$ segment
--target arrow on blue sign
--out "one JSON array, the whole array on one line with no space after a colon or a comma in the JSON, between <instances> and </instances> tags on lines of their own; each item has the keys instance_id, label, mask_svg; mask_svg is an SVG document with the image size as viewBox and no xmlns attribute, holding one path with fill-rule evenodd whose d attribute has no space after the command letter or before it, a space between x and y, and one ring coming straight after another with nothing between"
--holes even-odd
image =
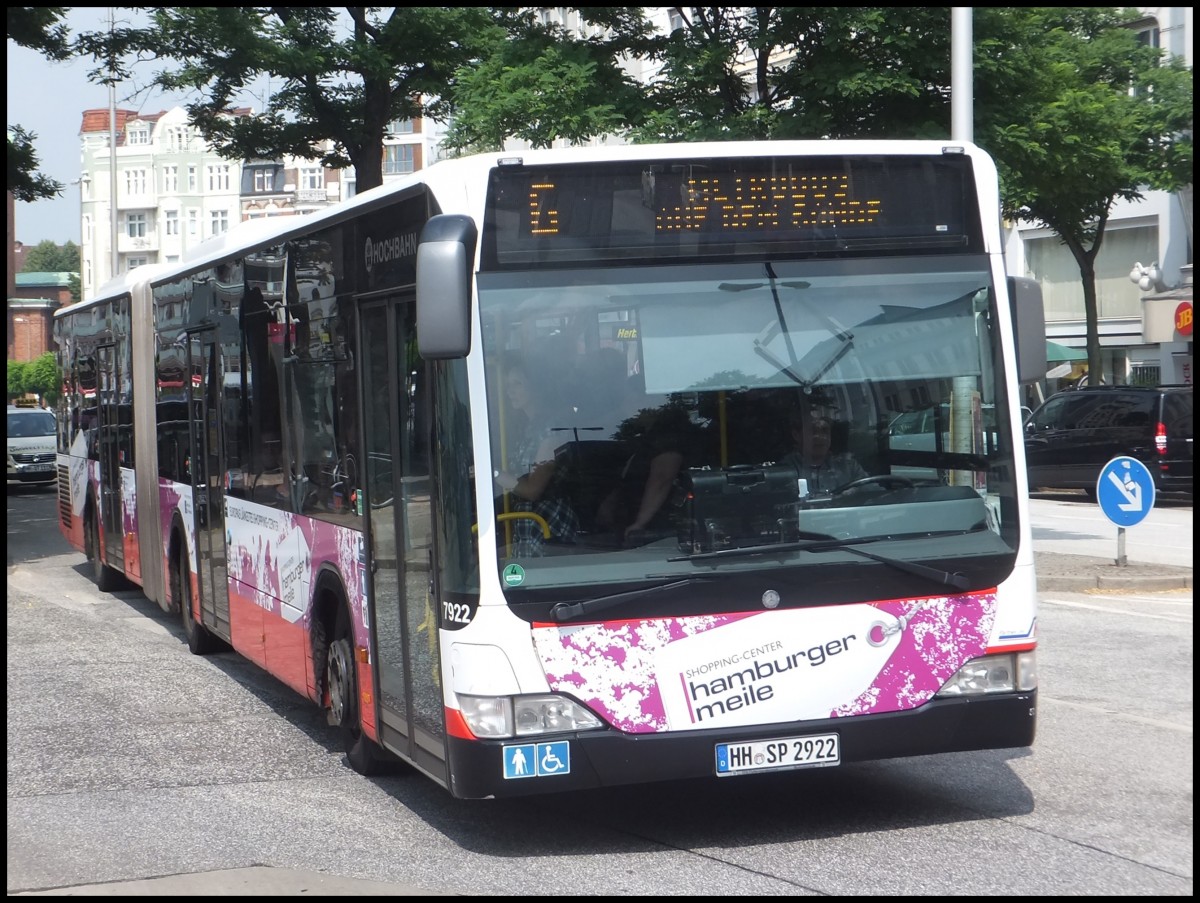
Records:
<instances>
[{"instance_id":1,"label":"arrow on blue sign","mask_svg":"<svg viewBox=\"0 0 1200 903\"><path fill-rule=\"evenodd\" d=\"M1155 499L1155 488L1152 474L1147 467L1138 460L1127 456L1119 456L1109 461L1102 470L1097 481L1097 499L1105 516L1118 527L1129 527L1141 522L1152 509Z\"/></svg>"}]
</instances>

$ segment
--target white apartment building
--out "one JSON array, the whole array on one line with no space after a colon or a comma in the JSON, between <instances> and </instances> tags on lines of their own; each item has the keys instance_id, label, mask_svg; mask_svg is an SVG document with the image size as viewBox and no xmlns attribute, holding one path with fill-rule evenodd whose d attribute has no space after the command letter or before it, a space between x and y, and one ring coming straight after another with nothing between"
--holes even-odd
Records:
<instances>
[{"instance_id":1,"label":"white apartment building","mask_svg":"<svg viewBox=\"0 0 1200 903\"><path fill-rule=\"evenodd\" d=\"M315 161L298 160L237 162L219 157L189 124L185 109L177 107L154 115L125 110L116 110L115 186L108 109L84 110L81 128L81 295L86 301L108 280L144 264L176 262L198 243L221 233L242 220L271 216L305 214L343 199L342 174ZM240 109L232 115L253 115L250 109Z\"/></svg>"}]
</instances>

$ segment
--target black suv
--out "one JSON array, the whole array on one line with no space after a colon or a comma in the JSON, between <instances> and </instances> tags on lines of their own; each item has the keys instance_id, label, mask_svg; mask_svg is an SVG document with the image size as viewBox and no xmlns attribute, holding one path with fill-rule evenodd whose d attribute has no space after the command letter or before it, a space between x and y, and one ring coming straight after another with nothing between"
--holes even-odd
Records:
<instances>
[{"instance_id":1,"label":"black suv","mask_svg":"<svg viewBox=\"0 0 1200 903\"><path fill-rule=\"evenodd\" d=\"M1025 422L1025 442L1029 488L1082 488L1094 500L1100 471L1115 456L1130 456L1144 463L1154 477L1156 492L1192 495L1193 395L1191 384L1155 386L1098 386L1067 390L1049 397Z\"/></svg>"}]
</instances>

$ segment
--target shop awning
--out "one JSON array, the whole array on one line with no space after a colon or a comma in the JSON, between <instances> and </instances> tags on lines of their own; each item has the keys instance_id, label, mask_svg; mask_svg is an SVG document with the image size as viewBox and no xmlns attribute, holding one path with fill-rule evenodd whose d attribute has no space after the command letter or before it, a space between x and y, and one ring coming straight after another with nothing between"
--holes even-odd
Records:
<instances>
[{"instance_id":1,"label":"shop awning","mask_svg":"<svg viewBox=\"0 0 1200 903\"><path fill-rule=\"evenodd\" d=\"M1087 354L1085 350L1070 347L1051 341L1047 341L1047 363L1053 363L1075 361L1083 361L1087 360Z\"/></svg>"}]
</instances>

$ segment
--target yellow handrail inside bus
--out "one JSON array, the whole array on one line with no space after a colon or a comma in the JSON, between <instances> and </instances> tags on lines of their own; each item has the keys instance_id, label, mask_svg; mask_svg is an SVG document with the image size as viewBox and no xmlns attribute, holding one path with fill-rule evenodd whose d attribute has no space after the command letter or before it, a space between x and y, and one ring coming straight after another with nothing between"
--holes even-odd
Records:
<instances>
[{"instance_id":1,"label":"yellow handrail inside bus","mask_svg":"<svg viewBox=\"0 0 1200 903\"><path fill-rule=\"evenodd\" d=\"M523 511L516 511L503 513L497 515L497 521L503 523L522 518L526 518L534 520L539 526L543 535L544 539L549 540L551 535L550 529L547 521L540 515L533 512ZM478 534L478 523L472 525L472 533Z\"/></svg>"}]
</instances>

